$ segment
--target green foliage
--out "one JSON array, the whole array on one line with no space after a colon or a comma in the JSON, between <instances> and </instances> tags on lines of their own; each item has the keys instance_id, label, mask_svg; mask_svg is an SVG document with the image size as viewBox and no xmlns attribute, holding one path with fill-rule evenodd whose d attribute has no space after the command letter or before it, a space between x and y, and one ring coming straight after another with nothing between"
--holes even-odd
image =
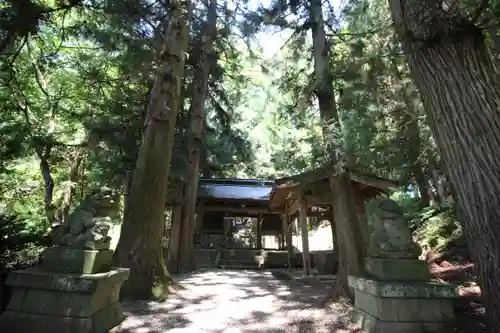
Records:
<instances>
[{"instance_id":1,"label":"green foliage","mask_svg":"<svg viewBox=\"0 0 500 333\"><path fill-rule=\"evenodd\" d=\"M0 101L3 111L0 115L0 177L0 204L6 216L14 219L31 234L45 233L53 222L59 220L84 197L88 190L94 186L107 185L124 189L135 160L142 133L146 104L152 84L152 70L163 28L163 18L168 14L164 5L137 0L119 1L93 0L82 5L79 1L66 2L24 1L26 8L20 8L18 2L8 2L6 11L1 11L11 20L2 22L10 26L1 45L10 51L0 54L0 64L4 70L0 75ZM250 145L243 132L233 126L239 115L234 113L233 106L238 104L242 98L240 91L248 81L240 72L242 51L234 47L235 41L226 27L234 18L225 10L221 10L221 24L212 61L216 62L209 87L205 137L202 146L203 154L202 173L215 176L233 176L242 171L251 172L252 166L246 163L251 158ZM172 178L182 177L186 169L185 148L190 73L196 70L189 60L186 65L185 92L186 101L178 121L173 159ZM34 20L16 20L34 24L27 30L14 24L21 9L26 11L35 8ZM200 32L199 19L193 25L190 32L193 42ZM199 18L203 18L205 7L201 3L194 13ZM197 51L191 44L189 54Z\"/></svg>"},{"instance_id":2,"label":"green foliage","mask_svg":"<svg viewBox=\"0 0 500 333\"><path fill-rule=\"evenodd\" d=\"M465 242L461 225L457 220L455 215L453 209L425 209L413 220L415 229L414 235L416 239L425 251L430 250L437 254L448 254L457 252L464 248L467 253L467 246Z\"/></svg>"},{"instance_id":3,"label":"green foliage","mask_svg":"<svg viewBox=\"0 0 500 333\"><path fill-rule=\"evenodd\" d=\"M303 1L296 9L278 5L284 2L272 1L270 8L254 8L247 1L220 3L217 36L210 60L213 64L205 109L206 113L200 172L205 177L251 177L272 179L311 170L325 164L332 150L341 150L350 165L362 170L400 181L402 190L393 196L402 206L413 227L423 234L455 232L440 226L452 223L445 216L451 209L447 203L451 190L425 116L425 112L392 29L386 1L351 0L334 9L329 1L324 4L326 34L331 47L330 63L340 124L329 124L329 134L324 138L315 93L308 1ZM0 100L3 111L0 115L0 201L6 216L21 221L24 227L43 234L59 213L77 204L92 186L105 184L124 189L135 163L137 148L141 140L147 101L153 82L155 62L163 30L163 19L169 12L162 3L139 0L115 1L104 0L59 2L58 1L7 1L1 47ZM184 102L177 121L172 164L171 181L183 178L188 167L185 157L191 80L195 71L196 45L206 13L205 4L196 3L190 36L183 90ZM26 27L16 20L22 10L29 10L33 19ZM265 45L255 45L256 38Z\"/></svg>"}]
</instances>

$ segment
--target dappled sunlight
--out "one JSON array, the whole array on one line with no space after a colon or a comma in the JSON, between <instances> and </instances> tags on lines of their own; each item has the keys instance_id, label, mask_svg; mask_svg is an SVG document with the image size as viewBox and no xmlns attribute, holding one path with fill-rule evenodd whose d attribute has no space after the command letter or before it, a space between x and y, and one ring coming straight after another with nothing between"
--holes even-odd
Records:
<instances>
[{"instance_id":1,"label":"dappled sunlight","mask_svg":"<svg viewBox=\"0 0 500 333\"><path fill-rule=\"evenodd\" d=\"M128 317L120 326L114 329L112 333L208 332L212 333L233 332L247 333L268 332L336 332L340 333L355 332L349 323L349 306L339 304L333 309L322 309L317 300L325 291L300 284L284 282L275 278L270 271L234 271L212 270L189 275L177 281L187 288L171 296L167 301L162 303L148 302L139 302L124 304L124 308Z\"/></svg>"}]
</instances>

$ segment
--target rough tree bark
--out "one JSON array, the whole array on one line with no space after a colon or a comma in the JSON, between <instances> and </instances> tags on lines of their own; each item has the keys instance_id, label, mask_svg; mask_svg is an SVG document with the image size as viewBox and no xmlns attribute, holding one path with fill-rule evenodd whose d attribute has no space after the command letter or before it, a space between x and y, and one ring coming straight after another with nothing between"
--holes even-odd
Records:
<instances>
[{"instance_id":1,"label":"rough tree bark","mask_svg":"<svg viewBox=\"0 0 500 333\"><path fill-rule=\"evenodd\" d=\"M498 242L500 235L500 156L497 151L500 144L500 89L495 68L482 31L463 12L459 2L443 2L438 4L430 0L388 0L397 33L406 52L410 68L422 98L432 130L455 191L461 220L484 295L490 332L500 332L500 291L500 246Z\"/></svg>"},{"instance_id":2,"label":"rough tree bark","mask_svg":"<svg viewBox=\"0 0 500 333\"><path fill-rule=\"evenodd\" d=\"M172 205L171 224L171 230L169 238L167 257L166 260L169 271L175 273L179 273L179 257L180 253L181 231L181 227L183 218L183 214L182 203L184 200L185 184L183 181L179 181L175 186L174 195L174 201Z\"/></svg>"},{"instance_id":3,"label":"rough tree bark","mask_svg":"<svg viewBox=\"0 0 500 333\"><path fill-rule=\"evenodd\" d=\"M333 138L333 128L337 128L340 132L339 117L333 87L333 77L331 71L331 63L330 46L326 37L321 0L310 0L309 5L310 13L311 29L313 41L313 47L314 69L316 79L314 92L318 100L323 130L323 134L330 160L333 164L339 157L339 155L331 145ZM361 234L361 225L356 217L356 223L351 226L345 226L344 223L351 223L345 219L337 220L337 214L334 206L334 221L332 224L332 231L333 241L338 243L333 245L337 249L338 261L338 277L345 276L345 278L339 278L336 284L334 299L338 296L349 296L349 289L347 283L347 272L356 272L361 270L363 264L363 260L351 260L350 256L360 254L365 246L363 238L352 238L353 233L344 232L345 228L353 228L357 229L356 234ZM345 204L353 205L353 202L345 201ZM331 192L335 196L336 192ZM355 264L355 268L350 266Z\"/></svg>"},{"instance_id":4,"label":"rough tree bark","mask_svg":"<svg viewBox=\"0 0 500 333\"><path fill-rule=\"evenodd\" d=\"M187 154L187 158L189 165L187 173L187 181L181 226L182 230L181 235L179 269L183 272L191 271L195 269L194 255L194 245L195 215L200 163L202 138L204 129L205 119L205 103L207 92L209 75L213 62L210 58L213 42L216 36L217 29L216 25L217 21L217 0L210 0L207 19L198 47L198 56L196 60L195 70L192 87L193 87L190 111L190 116L188 133Z\"/></svg>"},{"instance_id":5,"label":"rough tree bark","mask_svg":"<svg viewBox=\"0 0 500 333\"><path fill-rule=\"evenodd\" d=\"M165 266L162 243L164 224L164 213L175 125L181 97L181 86L184 72L185 54L188 42L188 27L191 15L191 2L187 0L169 2L163 45L159 60L157 77L150 95L144 133L133 175L128 207L125 211L121 235L115 254L115 261L117 265L130 268L130 276L122 291L125 297L136 299L164 298L170 289L172 280Z\"/></svg>"},{"instance_id":6,"label":"rough tree bark","mask_svg":"<svg viewBox=\"0 0 500 333\"><path fill-rule=\"evenodd\" d=\"M333 78L331 73L330 54L330 46L327 40L325 31L321 0L310 0L310 12L311 30L313 42L313 50L315 81L314 88L314 93L318 100L324 136L327 150L332 138L332 129L338 125L339 120L333 85Z\"/></svg>"},{"instance_id":7,"label":"rough tree bark","mask_svg":"<svg viewBox=\"0 0 500 333\"><path fill-rule=\"evenodd\" d=\"M330 300L334 300L342 296L346 296L350 298L353 296L349 287L347 279L348 275L358 276L362 274L367 245L365 241L355 241L358 240L364 240L366 236L361 227L361 222L359 219L350 177L349 172L343 172L330 180L330 188L334 197L332 203L334 218L336 222L336 226L338 249L338 264L337 281L332 291L329 296ZM352 241L352 244L347 243Z\"/></svg>"}]
</instances>

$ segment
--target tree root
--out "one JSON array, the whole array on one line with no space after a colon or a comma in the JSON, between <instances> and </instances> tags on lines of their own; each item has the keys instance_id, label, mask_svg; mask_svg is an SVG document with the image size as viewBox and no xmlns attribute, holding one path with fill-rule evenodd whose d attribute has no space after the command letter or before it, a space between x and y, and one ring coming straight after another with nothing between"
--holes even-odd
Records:
<instances>
[{"instance_id":1,"label":"tree root","mask_svg":"<svg viewBox=\"0 0 500 333\"><path fill-rule=\"evenodd\" d=\"M348 302L346 303L352 302L353 298L350 288L341 283L336 283L333 289L329 291L326 295L319 300L320 307L329 307L333 304L339 302Z\"/></svg>"}]
</instances>

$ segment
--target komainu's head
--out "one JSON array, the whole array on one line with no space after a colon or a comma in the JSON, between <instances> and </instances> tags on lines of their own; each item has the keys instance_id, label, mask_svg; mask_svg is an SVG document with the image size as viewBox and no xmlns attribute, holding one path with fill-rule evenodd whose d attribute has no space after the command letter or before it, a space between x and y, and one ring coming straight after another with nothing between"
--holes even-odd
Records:
<instances>
[{"instance_id":1,"label":"komainu's head","mask_svg":"<svg viewBox=\"0 0 500 333\"><path fill-rule=\"evenodd\" d=\"M107 187L101 187L92 190L87 196L85 200L87 204L91 206L92 210L97 214L101 215L106 215L108 212L112 214L119 210L120 200L120 195L118 191L114 189Z\"/></svg>"},{"instance_id":2,"label":"komainu's head","mask_svg":"<svg viewBox=\"0 0 500 333\"><path fill-rule=\"evenodd\" d=\"M393 200L385 198L377 198L372 201L371 204L372 209L372 213L376 214L380 218L395 218L402 217L403 213L401 208L398 203Z\"/></svg>"}]
</instances>

